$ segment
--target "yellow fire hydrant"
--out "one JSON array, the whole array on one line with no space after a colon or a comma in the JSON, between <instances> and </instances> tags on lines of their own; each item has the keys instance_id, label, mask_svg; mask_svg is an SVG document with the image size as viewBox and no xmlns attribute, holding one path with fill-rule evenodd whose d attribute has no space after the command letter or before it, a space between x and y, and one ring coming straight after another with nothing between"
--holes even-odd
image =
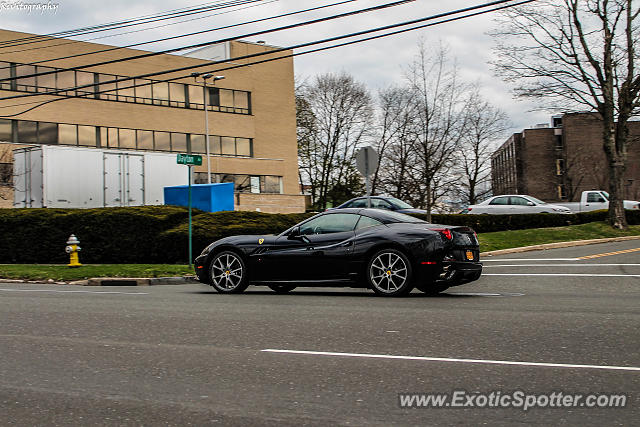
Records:
<instances>
[{"instance_id":1,"label":"yellow fire hydrant","mask_svg":"<svg viewBox=\"0 0 640 427\"><path fill-rule=\"evenodd\" d=\"M79 261L79 257L78 252L82 249L79 245L80 242L74 234L69 237L65 250L70 256L70 261L68 265L70 267L78 267L82 265Z\"/></svg>"}]
</instances>

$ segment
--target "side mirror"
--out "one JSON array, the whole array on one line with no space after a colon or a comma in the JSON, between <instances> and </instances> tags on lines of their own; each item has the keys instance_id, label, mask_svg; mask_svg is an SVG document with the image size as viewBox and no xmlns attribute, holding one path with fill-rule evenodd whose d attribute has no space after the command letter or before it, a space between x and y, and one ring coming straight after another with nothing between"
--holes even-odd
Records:
<instances>
[{"instance_id":1,"label":"side mirror","mask_svg":"<svg viewBox=\"0 0 640 427\"><path fill-rule=\"evenodd\" d=\"M287 235L288 239L291 240L301 240L302 237L300 233L300 228L301 227L297 226L293 228L292 228Z\"/></svg>"},{"instance_id":2,"label":"side mirror","mask_svg":"<svg viewBox=\"0 0 640 427\"><path fill-rule=\"evenodd\" d=\"M527 206L535 206L535 203L534 203L530 201L528 203L527 201Z\"/></svg>"}]
</instances>

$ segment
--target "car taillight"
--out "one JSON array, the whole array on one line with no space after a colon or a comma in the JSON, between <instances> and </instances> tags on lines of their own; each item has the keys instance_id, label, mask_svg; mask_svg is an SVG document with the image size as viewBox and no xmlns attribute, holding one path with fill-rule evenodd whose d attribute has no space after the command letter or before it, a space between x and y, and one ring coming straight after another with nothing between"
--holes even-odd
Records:
<instances>
[{"instance_id":1,"label":"car taillight","mask_svg":"<svg viewBox=\"0 0 640 427\"><path fill-rule=\"evenodd\" d=\"M470 207L466 209L469 211L470 211L473 209Z\"/></svg>"},{"instance_id":2,"label":"car taillight","mask_svg":"<svg viewBox=\"0 0 640 427\"><path fill-rule=\"evenodd\" d=\"M447 229L433 229L433 231L437 231L438 232L442 235L448 240L452 240L453 236L452 235L451 230Z\"/></svg>"}]
</instances>

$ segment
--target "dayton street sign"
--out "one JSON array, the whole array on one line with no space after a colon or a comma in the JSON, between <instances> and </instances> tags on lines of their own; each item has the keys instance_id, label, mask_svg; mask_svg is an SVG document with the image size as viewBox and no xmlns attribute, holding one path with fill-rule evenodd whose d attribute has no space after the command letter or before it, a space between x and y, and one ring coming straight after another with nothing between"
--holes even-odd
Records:
<instances>
[{"instance_id":1,"label":"dayton street sign","mask_svg":"<svg viewBox=\"0 0 640 427\"><path fill-rule=\"evenodd\" d=\"M202 165L202 156L200 155L178 154L177 155L177 164L192 165L198 165L196 166Z\"/></svg>"}]
</instances>

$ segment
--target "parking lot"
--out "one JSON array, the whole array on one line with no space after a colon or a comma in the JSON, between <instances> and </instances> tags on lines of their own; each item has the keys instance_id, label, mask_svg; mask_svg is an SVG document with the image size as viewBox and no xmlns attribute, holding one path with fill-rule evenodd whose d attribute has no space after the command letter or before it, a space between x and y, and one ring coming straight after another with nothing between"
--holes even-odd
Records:
<instances>
[{"instance_id":1,"label":"parking lot","mask_svg":"<svg viewBox=\"0 0 640 427\"><path fill-rule=\"evenodd\" d=\"M484 259L484 276L478 281L429 298L416 290L407 298L380 298L368 290L300 288L287 295L278 295L265 288L251 287L242 295L220 295L204 285L133 287L83 287L0 283L0 408L4 424L199 425L316 425L535 424L610 425L633 424L640 416L640 240L498 256ZM399 394L510 393L518 391L528 394L621 394L627 397L625 408L550 407L524 408L479 407L401 408Z\"/></svg>"}]
</instances>

